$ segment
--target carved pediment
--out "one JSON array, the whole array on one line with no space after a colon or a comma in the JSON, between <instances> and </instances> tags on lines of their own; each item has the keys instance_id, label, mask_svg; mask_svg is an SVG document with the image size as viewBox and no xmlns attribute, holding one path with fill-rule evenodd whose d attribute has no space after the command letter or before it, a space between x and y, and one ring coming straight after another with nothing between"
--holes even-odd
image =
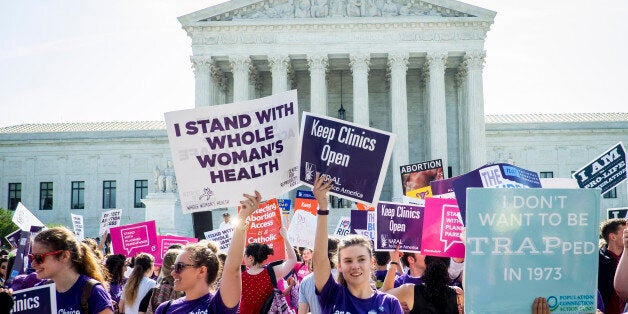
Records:
<instances>
[{"instance_id":1,"label":"carved pediment","mask_svg":"<svg viewBox=\"0 0 628 314\"><path fill-rule=\"evenodd\" d=\"M416 0L265 0L261 1L239 0L232 0L225 3L178 18L184 25L199 22L250 20L289 19L300 19L358 17L380 17L413 16L458 17L475 17L479 15L493 19L495 12L483 9L452 0L428 0L424 1Z\"/></svg>"}]
</instances>

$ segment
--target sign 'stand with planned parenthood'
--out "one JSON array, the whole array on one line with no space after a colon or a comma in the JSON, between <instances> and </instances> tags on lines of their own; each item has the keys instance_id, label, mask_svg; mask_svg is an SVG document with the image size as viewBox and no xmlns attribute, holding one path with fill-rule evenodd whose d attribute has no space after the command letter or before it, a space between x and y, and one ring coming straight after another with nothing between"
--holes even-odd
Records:
<instances>
[{"instance_id":1,"label":"sign 'stand with planned parenthood'","mask_svg":"<svg viewBox=\"0 0 628 314\"><path fill-rule=\"evenodd\" d=\"M173 159L182 209L184 213L197 212L239 205L243 193L251 194L255 190L259 191L264 199L269 199L292 190L299 184L298 173L298 134L298 113L297 94L294 90L263 98L224 105L199 108L166 113L165 117L170 147Z\"/></svg>"},{"instance_id":2,"label":"sign 'stand with planned parenthood'","mask_svg":"<svg viewBox=\"0 0 628 314\"><path fill-rule=\"evenodd\" d=\"M354 201L373 205L379 198L384 181L394 142L395 135L387 132L361 126L341 120L304 112L301 127L301 163L300 180L308 186L312 186L317 172L323 174L327 180L333 180L333 187L330 194Z\"/></svg>"},{"instance_id":3,"label":"sign 'stand with planned parenthood'","mask_svg":"<svg viewBox=\"0 0 628 314\"><path fill-rule=\"evenodd\" d=\"M598 218L601 192L597 189L488 189L470 188L467 193L466 268L480 271L465 272L465 313L530 313L531 304L536 297L545 297L552 313L596 313L598 254Z\"/></svg>"}]
</instances>

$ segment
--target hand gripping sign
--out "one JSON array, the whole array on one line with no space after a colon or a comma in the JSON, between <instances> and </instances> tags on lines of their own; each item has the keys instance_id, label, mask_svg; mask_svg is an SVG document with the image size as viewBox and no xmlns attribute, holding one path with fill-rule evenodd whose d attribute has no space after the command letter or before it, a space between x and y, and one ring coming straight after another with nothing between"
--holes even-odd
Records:
<instances>
[{"instance_id":1,"label":"hand gripping sign","mask_svg":"<svg viewBox=\"0 0 628 314\"><path fill-rule=\"evenodd\" d=\"M150 221L116 227L110 229L113 251L114 254L122 254L128 257L132 257L141 252L148 253L152 255L156 255L158 250L158 245L155 221Z\"/></svg>"}]
</instances>

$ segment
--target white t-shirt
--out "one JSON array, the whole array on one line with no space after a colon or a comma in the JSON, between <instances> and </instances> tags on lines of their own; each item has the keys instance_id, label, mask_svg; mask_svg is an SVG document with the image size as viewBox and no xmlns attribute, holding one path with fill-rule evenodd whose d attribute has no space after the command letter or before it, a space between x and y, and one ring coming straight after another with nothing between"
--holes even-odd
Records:
<instances>
[{"instance_id":1,"label":"white t-shirt","mask_svg":"<svg viewBox=\"0 0 628 314\"><path fill-rule=\"evenodd\" d=\"M228 222L228 223L224 221L220 223L219 228L221 230L230 228L234 227L233 226L231 222Z\"/></svg>"},{"instance_id":2,"label":"white t-shirt","mask_svg":"<svg viewBox=\"0 0 628 314\"><path fill-rule=\"evenodd\" d=\"M138 314L141 301L148 292L156 285L155 281L147 277L143 277L138 287L138 292L135 301L131 304L125 300L125 314Z\"/></svg>"}]
</instances>

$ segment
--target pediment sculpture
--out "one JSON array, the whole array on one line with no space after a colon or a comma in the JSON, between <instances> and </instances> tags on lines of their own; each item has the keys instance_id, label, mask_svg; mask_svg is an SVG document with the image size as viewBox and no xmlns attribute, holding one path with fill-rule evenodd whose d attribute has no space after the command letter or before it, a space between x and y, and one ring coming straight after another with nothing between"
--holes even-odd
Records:
<instances>
[{"instance_id":1,"label":"pediment sculpture","mask_svg":"<svg viewBox=\"0 0 628 314\"><path fill-rule=\"evenodd\" d=\"M324 18L347 17L381 17L404 16L428 16L451 17L465 17L469 16L468 14L418 1L372 0L283 0L285 1L262 2L232 11L227 14L222 14L218 17L213 17L209 20L220 20L265 19L292 18Z\"/></svg>"}]
</instances>

